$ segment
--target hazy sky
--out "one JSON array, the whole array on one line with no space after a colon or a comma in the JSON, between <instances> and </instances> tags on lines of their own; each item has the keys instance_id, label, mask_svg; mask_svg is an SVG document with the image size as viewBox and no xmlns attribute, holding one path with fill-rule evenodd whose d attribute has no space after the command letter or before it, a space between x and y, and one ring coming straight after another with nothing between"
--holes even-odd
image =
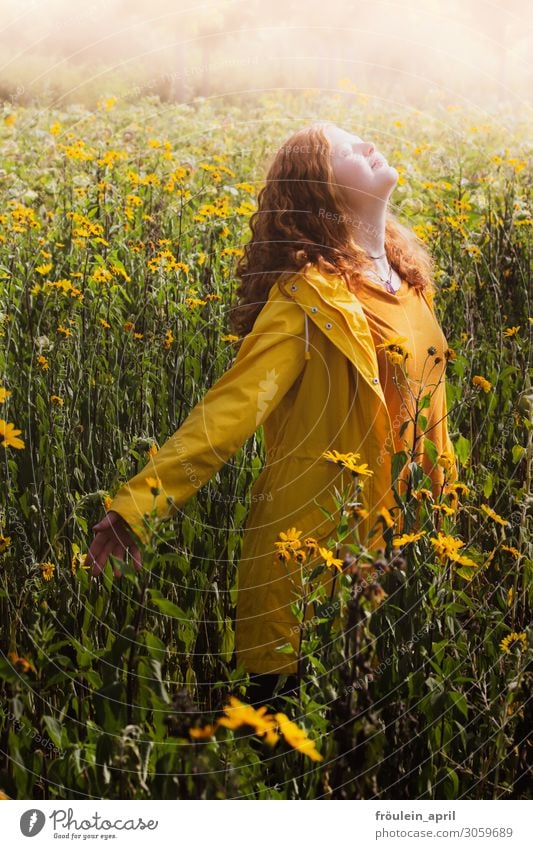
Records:
<instances>
[{"instance_id":1,"label":"hazy sky","mask_svg":"<svg viewBox=\"0 0 533 849\"><path fill-rule=\"evenodd\" d=\"M367 91L387 93L392 87L415 95L436 84L453 100L460 95L480 105L487 98L525 103L532 87L530 48L532 15L530 0L510 0L506 3L483 0L397 0L365 2L306 0L291 5L284 0L245 0L210 0L206 3L183 0L0 0L0 79L3 94L21 81L27 93L58 82L82 95L84 82L93 76L102 89L111 90L120 76L155 84L165 76L173 95L183 99L199 94L282 86L335 88L339 79L346 78Z\"/></svg>"}]
</instances>

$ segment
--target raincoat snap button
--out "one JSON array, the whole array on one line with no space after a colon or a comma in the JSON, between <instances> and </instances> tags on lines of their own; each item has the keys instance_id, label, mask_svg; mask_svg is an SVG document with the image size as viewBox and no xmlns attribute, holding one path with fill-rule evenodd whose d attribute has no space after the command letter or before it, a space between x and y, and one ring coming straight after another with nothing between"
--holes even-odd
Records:
<instances>
[{"instance_id":1,"label":"raincoat snap button","mask_svg":"<svg viewBox=\"0 0 533 849\"><path fill-rule=\"evenodd\" d=\"M319 309L315 306L314 305L311 309L312 314L313 313L316 313L318 310Z\"/></svg>"},{"instance_id":2,"label":"raincoat snap button","mask_svg":"<svg viewBox=\"0 0 533 849\"><path fill-rule=\"evenodd\" d=\"M372 381L375 385L376 384L379 382L379 378L378 377L374 377L373 379L372 377Z\"/></svg>"},{"instance_id":3,"label":"raincoat snap button","mask_svg":"<svg viewBox=\"0 0 533 849\"><path fill-rule=\"evenodd\" d=\"M297 289L297 285L296 284L292 284L291 286L291 290L294 291L298 290Z\"/></svg>"},{"instance_id":4,"label":"raincoat snap button","mask_svg":"<svg viewBox=\"0 0 533 849\"><path fill-rule=\"evenodd\" d=\"M328 322L325 325L326 329L331 329L332 327L332 323Z\"/></svg>"}]
</instances>

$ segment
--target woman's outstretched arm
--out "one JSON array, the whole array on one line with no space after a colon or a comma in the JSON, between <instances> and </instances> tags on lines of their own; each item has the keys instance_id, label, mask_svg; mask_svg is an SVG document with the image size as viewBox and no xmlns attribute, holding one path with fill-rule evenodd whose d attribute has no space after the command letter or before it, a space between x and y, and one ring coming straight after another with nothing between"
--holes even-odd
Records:
<instances>
[{"instance_id":1,"label":"woman's outstretched arm","mask_svg":"<svg viewBox=\"0 0 533 849\"><path fill-rule=\"evenodd\" d=\"M86 561L90 565L90 555L94 555L93 574L98 574L105 564L103 557L120 550L121 543L117 540L116 527L123 531L133 531L138 539L131 538L131 546L148 542L149 534L143 522L143 514L150 513L154 505L154 498L147 478L157 479L159 491L155 503L157 514L160 518L169 517L204 485L255 431L278 405L304 367L304 312L299 305L280 294L277 286L273 286L269 298L259 314L251 331L244 339L232 365L195 406L181 425L141 471L121 487L113 499L106 517L95 528L105 524L93 542ZM173 506L166 501L169 495L173 500Z\"/></svg>"}]
</instances>

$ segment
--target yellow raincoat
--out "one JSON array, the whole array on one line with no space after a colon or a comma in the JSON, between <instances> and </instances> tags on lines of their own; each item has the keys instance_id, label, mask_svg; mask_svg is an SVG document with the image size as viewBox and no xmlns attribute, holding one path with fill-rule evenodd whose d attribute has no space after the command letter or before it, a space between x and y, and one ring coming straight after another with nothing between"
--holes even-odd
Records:
<instances>
[{"instance_id":1,"label":"yellow raincoat","mask_svg":"<svg viewBox=\"0 0 533 849\"><path fill-rule=\"evenodd\" d=\"M326 517L321 507L335 514L334 487L341 489L352 482L351 474L321 457L324 451L357 452L374 474L363 479L362 499L371 516L359 523L360 537L364 542L380 508L396 506L391 488L391 422L380 383L376 351L362 306L338 275L323 275L314 265L304 273L297 272L283 285L290 298L281 293L275 281L250 333L244 339L231 367L210 389L150 462L118 491L109 508L119 513L144 543L149 539L141 517L153 508L153 496L145 479L150 476L159 478L161 491L156 500L158 515L170 516L199 490L262 424L264 428L266 463L251 489L238 572L238 593L236 619L236 657L249 672L287 674L296 671L296 656L275 650L289 641L297 651L300 631L290 604L299 598L299 566L292 561L286 564L277 559L275 542L280 532L293 527L302 531L301 539L311 535L324 547L336 528L338 519ZM368 543L372 550L384 544L380 530ZM446 450L454 453L446 429ZM329 587L332 573L320 579ZM424 296L433 311L431 293ZM168 495L173 497L175 508L167 502Z\"/></svg>"}]
</instances>

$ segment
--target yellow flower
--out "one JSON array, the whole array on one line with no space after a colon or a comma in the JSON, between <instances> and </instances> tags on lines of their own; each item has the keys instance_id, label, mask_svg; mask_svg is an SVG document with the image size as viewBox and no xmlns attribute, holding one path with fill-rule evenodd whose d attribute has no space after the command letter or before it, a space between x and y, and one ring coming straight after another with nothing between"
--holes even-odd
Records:
<instances>
[{"instance_id":1,"label":"yellow flower","mask_svg":"<svg viewBox=\"0 0 533 849\"><path fill-rule=\"evenodd\" d=\"M323 452L322 456L327 460L335 463L351 471L353 475L357 475L370 476L374 474L373 470L368 469L368 463L358 464L355 462L360 456L358 453L350 452L343 454L335 450Z\"/></svg>"},{"instance_id":2,"label":"yellow flower","mask_svg":"<svg viewBox=\"0 0 533 849\"><path fill-rule=\"evenodd\" d=\"M39 274L44 275L48 274L52 268L52 263L51 263L39 266L36 267L36 270Z\"/></svg>"},{"instance_id":3,"label":"yellow flower","mask_svg":"<svg viewBox=\"0 0 533 849\"><path fill-rule=\"evenodd\" d=\"M189 734L193 739L197 739L201 740L206 739L213 737L216 731L216 725L208 724L202 727L192 728L189 729Z\"/></svg>"},{"instance_id":4,"label":"yellow flower","mask_svg":"<svg viewBox=\"0 0 533 849\"><path fill-rule=\"evenodd\" d=\"M287 743L295 749L306 755L313 761L322 761L323 757L317 750L314 741L309 739L304 729L302 729L293 722L284 713L278 712L274 715L279 724L279 728Z\"/></svg>"},{"instance_id":5,"label":"yellow flower","mask_svg":"<svg viewBox=\"0 0 533 849\"><path fill-rule=\"evenodd\" d=\"M507 328L503 331L503 335L506 337L510 337L515 336L518 332L520 328L520 326L514 326Z\"/></svg>"},{"instance_id":6,"label":"yellow flower","mask_svg":"<svg viewBox=\"0 0 533 849\"><path fill-rule=\"evenodd\" d=\"M311 537L304 538L304 545L312 556L318 552L318 544L316 539Z\"/></svg>"},{"instance_id":7,"label":"yellow flower","mask_svg":"<svg viewBox=\"0 0 533 849\"><path fill-rule=\"evenodd\" d=\"M11 537L7 536L4 535L0 533L0 554L3 553L10 547L11 543Z\"/></svg>"},{"instance_id":8,"label":"yellow flower","mask_svg":"<svg viewBox=\"0 0 533 849\"><path fill-rule=\"evenodd\" d=\"M14 667L19 667L20 670L25 673L30 672L28 671L36 672L34 665L29 661L25 658L20 656L15 652L8 652L8 657Z\"/></svg>"},{"instance_id":9,"label":"yellow flower","mask_svg":"<svg viewBox=\"0 0 533 849\"><path fill-rule=\"evenodd\" d=\"M274 543L279 549L287 549L291 551L295 551L300 548L301 542L299 539L303 531L297 531L295 527L291 527L285 532L280 532L279 536L279 540Z\"/></svg>"},{"instance_id":10,"label":"yellow flower","mask_svg":"<svg viewBox=\"0 0 533 849\"><path fill-rule=\"evenodd\" d=\"M41 576L44 581L50 581L54 577L55 569L55 564L49 562L45 562L40 564Z\"/></svg>"},{"instance_id":11,"label":"yellow flower","mask_svg":"<svg viewBox=\"0 0 533 849\"><path fill-rule=\"evenodd\" d=\"M244 725L252 727L257 735L263 737L268 744L273 745L279 738L276 728L276 721L274 716L267 713L267 706L262 706L256 710L251 706L242 702L234 696L230 696L229 700L230 704L224 707L224 713L227 715L217 720L217 724L228 728L234 730Z\"/></svg>"},{"instance_id":12,"label":"yellow flower","mask_svg":"<svg viewBox=\"0 0 533 849\"><path fill-rule=\"evenodd\" d=\"M157 478L153 477L146 477L145 480L149 487L153 495L156 496L159 494L161 481Z\"/></svg>"},{"instance_id":13,"label":"yellow flower","mask_svg":"<svg viewBox=\"0 0 533 849\"><path fill-rule=\"evenodd\" d=\"M461 482L455 482L453 483L447 483L444 491L445 497L449 497L452 511L456 509L458 501L458 491L467 496L470 492L469 488Z\"/></svg>"},{"instance_id":14,"label":"yellow flower","mask_svg":"<svg viewBox=\"0 0 533 849\"><path fill-rule=\"evenodd\" d=\"M462 555L458 553L449 556L457 564L473 567L477 567L479 565L470 558L469 559L466 555Z\"/></svg>"},{"instance_id":15,"label":"yellow flower","mask_svg":"<svg viewBox=\"0 0 533 849\"><path fill-rule=\"evenodd\" d=\"M516 559L520 558L521 556L520 552L514 547L509 546L505 544L501 544L501 549L509 551Z\"/></svg>"},{"instance_id":16,"label":"yellow flower","mask_svg":"<svg viewBox=\"0 0 533 849\"><path fill-rule=\"evenodd\" d=\"M59 406L63 406L64 404L64 398L63 400L60 396L54 395L50 395L50 400L54 403Z\"/></svg>"},{"instance_id":17,"label":"yellow flower","mask_svg":"<svg viewBox=\"0 0 533 849\"><path fill-rule=\"evenodd\" d=\"M458 549L466 544L463 541L439 532L437 536L438 537L430 538L430 542L434 547L442 562L448 557L455 560L458 555Z\"/></svg>"},{"instance_id":18,"label":"yellow flower","mask_svg":"<svg viewBox=\"0 0 533 849\"><path fill-rule=\"evenodd\" d=\"M37 357L37 361L42 369L44 371L49 369L49 364L47 358L41 355Z\"/></svg>"},{"instance_id":19,"label":"yellow flower","mask_svg":"<svg viewBox=\"0 0 533 849\"><path fill-rule=\"evenodd\" d=\"M472 383L474 386L478 386L483 389L486 393L491 389L492 385L487 379L479 375L475 375L472 379Z\"/></svg>"},{"instance_id":20,"label":"yellow flower","mask_svg":"<svg viewBox=\"0 0 533 849\"><path fill-rule=\"evenodd\" d=\"M453 514L455 510L455 507L449 506L445 504L432 504L432 509L443 514L448 516Z\"/></svg>"},{"instance_id":21,"label":"yellow flower","mask_svg":"<svg viewBox=\"0 0 533 849\"><path fill-rule=\"evenodd\" d=\"M414 542L418 540L424 535L426 534L426 531L421 531L417 533L406 533L400 536L394 537L392 541L393 546L398 547Z\"/></svg>"},{"instance_id":22,"label":"yellow flower","mask_svg":"<svg viewBox=\"0 0 533 849\"><path fill-rule=\"evenodd\" d=\"M22 432L20 429L16 429L13 423L9 423L2 419L0 419L0 437L2 440L2 447L8 447L10 446L17 449L21 449L25 447L24 441L17 436Z\"/></svg>"},{"instance_id":23,"label":"yellow flower","mask_svg":"<svg viewBox=\"0 0 533 849\"><path fill-rule=\"evenodd\" d=\"M386 350L387 355L389 355L389 359L392 359L391 354L394 353L400 355L400 363L409 356L410 356L409 351L404 347L404 343L407 342L407 337L399 336L395 337L391 337L375 347L376 349L383 348Z\"/></svg>"},{"instance_id":24,"label":"yellow flower","mask_svg":"<svg viewBox=\"0 0 533 849\"><path fill-rule=\"evenodd\" d=\"M443 451L438 455L437 460L437 464L443 467L446 472L451 472L454 464L455 460L454 454L448 451Z\"/></svg>"},{"instance_id":25,"label":"yellow flower","mask_svg":"<svg viewBox=\"0 0 533 849\"><path fill-rule=\"evenodd\" d=\"M278 549L276 556L277 560L283 561L287 561L291 559L292 555L292 551L286 546L281 543L277 542L275 544Z\"/></svg>"},{"instance_id":26,"label":"yellow flower","mask_svg":"<svg viewBox=\"0 0 533 849\"><path fill-rule=\"evenodd\" d=\"M337 567L338 571L342 573L342 566L343 562L341 559L335 558L332 553L327 549L319 546L319 552L325 562L326 566L332 566Z\"/></svg>"},{"instance_id":27,"label":"yellow flower","mask_svg":"<svg viewBox=\"0 0 533 849\"><path fill-rule=\"evenodd\" d=\"M148 459L150 459L157 454L159 449L157 447L156 443L153 443L150 447L146 453L148 457Z\"/></svg>"},{"instance_id":28,"label":"yellow flower","mask_svg":"<svg viewBox=\"0 0 533 849\"><path fill-rule=\"evenodd\" d=\"M351 507L351 513L353 518L361 521L369 517L369 511L360 505L356 504Z\"/></svg>"},{"instance_id":29,"label":"yellow flower","mask_svg":"<svg viewBox=\"0 0 533 849\"><path fill-rule=\"evenodd\" d=\"M513 587L510 587L507 594L507 607L511 607L513 602L514 596L514 591Z\"/></svg>"},{"instance_id":30,"label":"yellow flower","mask_svg":"<svg viewBox=\"0 0 533 849\"><path fill-rule=\"evenodd\" d=\"M4 387L0 387L0 403L4 403L5 401L12 393Z\"/></svg>"},{"instance_id":31,"label":"yellow flower","mask_svg":"<svg viewBox=\"0 0 533 849\"><path fill-rule=\"evenodd\" d=\"M207 302L205 299L189 297L191 298L185 298L184 302L189 308L193 308L199 306L205 305Z\"/></svg>"},{"instance_id":32,"label":"yellow flower","mask_svg":"<svg viewBox=\"0 0 533 849\"><path fill-rule=\"evenodd\" d=\"M243 182L244 183L239 183L235 184L235 187L243 190L250 194L255 194L255 188L253 185L249 183Z\"/></svg>"},{"instance_id":33,"label":"yellow flower","mask_svg":"<svg viewBox=\"0 0 533 849\"><path fill-rule=\"evenodd\" d=\"M418 489L414 489L412 492L413 497L415 497L417 501L421 502L422 501L433 501L433 495L431 491L425 488Z\"/></svg>"},{"instance_id":34,"label":"yellow flower","mask_svg":"<svg viewBox=\"0 0 533 849\"><path fill-rule=\"evenodd\" d=\"M403 351L401 354L400 352L387 350L385 353L390 362L394 365L402 365L405 359L409 356L409 352Z\"/></svg>"},{"instance_id":35,"label":"yellow flower","mask_svg":"<svg viewBox=\"0 0 533 849\"><path fill-rule=\"evenodd\" d=\"M239 337L235 335L231 334L228 334L221 336L221 341L234 342L239 340Z\"/></svg>"},{"instance_id":36,"label":"yellow flower","mask_svg":"<svg viewBox=\"0 0 533 849\"><path fill-rule=\"evenodd\" d=\"M525 651L528 646L527 636L525 632L510 632L507 636L502 639L499 645L501 652L510 653L511 649L517 646L519 647L521 652Z\"/></svg>"},{"instance_id":37,"label":"yellow flower","mask_svg":"<svg viewBox=\"0 0 533 849\"><path fill-rule=\"evenodd\" d=\"M91 570L91 566L88 562L86 566L87 556L87 552L83 553L76 544L72 545L73 552L71 560L71 572L73 576L80 568L86 571Z\"/></svg>"},{"instance_id":38,"label":"yellow flower","mask_svg":"<svg viewBox=\"0 0 533 849\"><path fill-rule=\"evenodd\" d=\"M485 504L481 504L481 509L491 518L496 522L502 525L502 526L506 526L511 525L509 521L504 519L495 512L489 505Z\"/></svg>"}]
</instances>

